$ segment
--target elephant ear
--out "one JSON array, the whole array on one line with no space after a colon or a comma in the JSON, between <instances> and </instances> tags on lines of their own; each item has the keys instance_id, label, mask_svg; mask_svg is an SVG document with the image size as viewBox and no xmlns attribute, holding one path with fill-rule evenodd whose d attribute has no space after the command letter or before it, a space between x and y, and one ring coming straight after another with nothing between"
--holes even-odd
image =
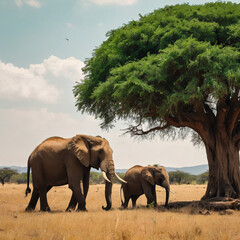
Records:
<instances>
[{"instance_id":1,"label":"elephant ear","mask_svg":"<svg viewBox=\"0 0 240 240\"><path fill-rule=\"evenodd\" d=\"M68 150L72 152L72 154L76 156L85 167L88 167L90 163L90 158L88 144L85 138L80 135L76 135L76 136L72 138L72 139L68 144Z\"/></svg>"},{"instance_id":2,"label":"elephant ear","mask_svg":"<svg viewBox=\"0 0 240 240\"><path fill-rule=\"evenodd\" d=\"M102 138L100 136L92 137L94 136L83 135L79 135L83 140L88 142L91 146L100 145L102 142Z\"/></svg>"},{"instance_id":3,"label":"elephant ear","mask_svg":"<svg viewBox=\"0 0 240 240\"><path fill-rule=\"evenodd\" d=\"M141 174L143 178L144 179L150 183L150 184L155 185L154 177L152 171L148 168L144 168L141 172Z\"/></svg>"}]
</instances>

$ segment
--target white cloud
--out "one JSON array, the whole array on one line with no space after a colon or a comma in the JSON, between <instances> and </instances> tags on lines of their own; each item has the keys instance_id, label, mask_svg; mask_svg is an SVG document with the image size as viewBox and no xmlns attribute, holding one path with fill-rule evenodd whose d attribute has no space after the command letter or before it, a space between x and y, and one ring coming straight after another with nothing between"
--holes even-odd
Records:
<instances>
[{"instance_id":1,"label":"white cloud","mask_svg":"<svg viewBox=\"0 0 240 240\"><path fill-rule=\"evenodd\" d=\"M11 126L11 130L15 129L14 134L18 135L18 132L24 132L27 134L40 132L43 136L47 132L47 137L52 136L59 134L65 135L69 132L68 128L69 129L76 127L78 123L70 114L62 113L57 113L51 112L45 108L41 108L37 110L15 109L0 109L0 114L1 122L7 124Z\"/></svg>"},{"instance_id":2,"label":"white cloud","mask_svg":"<svg viewBox=\"0 0 240 240\"><path fill-rule=\"evenodd\" d=\"M32 64L27 68L21 68L17 67L10 63L6 64L0 61L0 98L5 99L25 99L29 100L31 99L46 103L56 103L59 97L61 91L49 82L53 77L59 79L67 80L71 80L73 83L80 80L83 76L81 69L85 64L79 60L72 57L64 59L61 59L55 56L51 56L40 64Z\"/></svg>"},{"instance_id":3,"label":"white cloud","mask_svg":"<svg viewBox=\"0 0 240 240\"><path fill-rule=\"evenodd\" d=\"M118 5L123 6L128 5L132 5L138 2L138 0L83 0L85 5L90 3L98 5Z\"/></svg>"},{"instance_id":4,"label":"white cloud","mask_svg":"<svg viewBox=\"0 0 240 240\"><path fill-rule=\"evenodd\" d=\"M41 3L39 1L35 0L25 0L25 3L30 6L32 7L39 8L41 7Z\"/></svg>"},{"instance_id":5,"label":"white cloud","mask_svg":"<svg viewBox=\"0 0 240 240\"><path fill-rule=\"evenodd\" d=\"M36 74L41 75L52 74L56 77L63 77L67 79L71 80L74 82L79 80L83 77L82 70L81 70L84 65L85 64L81 61L73 57L70 57L65 59L61 59L55 56L50 56L49 58L44 60L43 63L39 64L31 64L29 68L30 71Z\"/></svg>"},{"instance_id":6,"label":"white cloud","mask_svg":"<svg viewBox=\"0 0 240 240\"><path fill-rule=\"evenodd\" d=\"M19 7L22 7L24 3L31 7L38 8L42 7L41 6L41 3L37 0L23 0L25 1L21 0L15 0L15 4Z\"/></svg>"},{"instance_id":7,"label":"white cloud","mask_svg":"<svg viewBox=\"0 0 240 240\"><path fill-rule=\"evenodd\" d=\"M19 7L21 7L23 4L22 0L15 0L15 4Z\"/></svg>"},{"instance_id":8,"label":"white cloud","mask_svg":"<svg viewBox=\"0 0 240 240\"><path fill-rule=\"evenodd\" d=\"M32 99L40 101L47 103L55 103L60 93L54 86L48 83L46 79L41 75L37 75L30 71L29 69L19 68L10 63L7 64L0 62L0 98L5 99Z\"/></svg>"}]
</instances>

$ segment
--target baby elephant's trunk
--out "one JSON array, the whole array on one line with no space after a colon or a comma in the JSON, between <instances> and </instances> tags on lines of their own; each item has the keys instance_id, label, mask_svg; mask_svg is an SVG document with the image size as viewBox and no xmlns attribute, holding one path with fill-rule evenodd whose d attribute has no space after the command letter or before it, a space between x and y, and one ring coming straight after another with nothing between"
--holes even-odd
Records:
<instances>
[{"instance_id":1,"label":"baby elephant's trunk","mask_svg":"<svg viewBox=\"0 0 240 240\"><path fill-rule=\"evenodd\" d=\"M169 186L165 187L166 192L166 196L165 207L169 206L168 205L169 197L170 190L170 186L168 185Z\"/></svg>"}]
</instances>

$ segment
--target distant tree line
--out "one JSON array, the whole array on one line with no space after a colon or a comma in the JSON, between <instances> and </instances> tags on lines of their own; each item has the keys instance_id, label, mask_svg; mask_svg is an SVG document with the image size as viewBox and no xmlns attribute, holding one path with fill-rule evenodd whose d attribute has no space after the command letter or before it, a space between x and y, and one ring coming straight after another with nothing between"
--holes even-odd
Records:
<instances>
[{"instance_id":1,"label":"distant tree line","mask_svg":"<svg viewBox=\"0 0 240 240\"><path fill-rule=\"evenodd\" d=\"M7 168L4 168L0 169L0 181L3 186L6 183L19 183L17 184L26 183L27 181L27 173L18 173L18 171L14 169ZM31 180L31 175L30 178Z\"/></svg>"},{"instance_id":2,"label":"distant tree line","mask_svg":"<svg viewBox=\"0 0 240 240\"><path fill-rule=\"evenodd\" d=\"M103 178L101 173L97 172L90 172L90 184L100 184L105 182L105 180ZM113 181L113 183L120 183L120 181L118 179L114 178ZM119 177L120 176L122 178L123 178L125 173L117 173Z\"/></svg>"},{"instance_id":3,"label":"distant tree line","mask_svg":"<svg viewBox=\"0 0 240 240\"><path fill-rule=\"evenodd\" d=\"M204 184L208 182L208 171L205 172L199 175L194 175L180 171L171 171L173 172L169 172L169 176L170 184Z\"/></svg>"},{"instance_id":4,"label":"distant tree line","mask_svg":"<svg viewBox=\"0 0 240 240\"><path fill-rule=\"evenodd\" d=\"M203 184L207 183L208 179L208 171L199 175L194 175L180 171L171 171L173 172L169 172L169 176L170 184ZM2 168L4 169L0 169L0 181L4 186L4 183L19 183L17 184L26 183L27 181L27 173L18 173L18 171L13 169L7 168ZM90 172L90 184L99 184L104 183L104 180L101 173L97 172ZM118 175L122 178L123 178L125 173L118 173ZM120 183L115 177L113 180L114 183ZM30 175L30 180L31 178L31 173Z\"/></svg>"},{"instance_id":5,"label":"distant tree line","mask_svg":"<svg viewBox=\"0 0 240 240\"><path fill-rule=\"evenodd\" d=\"M3 185L6 183L4 182L9 182L9 181L11 177L11 176L16 175L18 174L17 170L12 169L8 168L2 168L4 169L0 169L0 181L2 184Z\"/></svg>"}]
</instances>

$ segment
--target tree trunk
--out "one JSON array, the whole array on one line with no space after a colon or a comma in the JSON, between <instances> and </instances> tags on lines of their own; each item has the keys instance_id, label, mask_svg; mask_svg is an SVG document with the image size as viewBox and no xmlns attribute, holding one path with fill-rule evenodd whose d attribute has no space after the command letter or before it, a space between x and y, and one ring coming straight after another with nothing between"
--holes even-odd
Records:
<instances>
[{"instance_id":1,"label":"tree trunk","mask_svg":"<svg viewBox=\"0 0 240 240\"><path fill-rule=\"evenodd\" d=\"M223 129L219 133L215 134L215 144L207 145L209 144L205 142L206 151L208 160L209 168L209 179L207 189L205 194L202 198L202 200L211 198L216 197L221 197L240 198L240 184L239 161L239 151L238 147L234 142L231 137L227 136Z\"/></svg>"}]
</instances>

